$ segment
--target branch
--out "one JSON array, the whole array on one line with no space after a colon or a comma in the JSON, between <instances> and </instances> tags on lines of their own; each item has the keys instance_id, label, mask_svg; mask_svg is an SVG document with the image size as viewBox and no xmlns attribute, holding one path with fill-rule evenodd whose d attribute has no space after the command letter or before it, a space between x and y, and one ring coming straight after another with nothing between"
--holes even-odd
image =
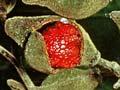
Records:
<instances>
[{"instance_id":1,"label":"branch","mask_svg":"<svg viewBox=\"0 0 120 90\"><path fill-rule=\"evenodd\" d=\"M17 71L24 83L27 88L32 87L36 86L34 84L28 75L25 70L22 66L23 65L18 64L17 60L14 55L7 50L3 47L0 45L0 54L2 54L11 64L15 67ZM16 64L17 61L17 66Z\"/></svg>"},{"instance_id":2,"label":"branch","mask_svg":"<svg viewBox=\"0 0 120 90\"><path fill-rule=\"evenodd\" d=\"M113 61L109 61L105 59L101 58L101 55L99 51L96 55L96 57L93 61L92 63L94 64L92 64L93 66L97 65L101 66L106 69L107 69L114 73L119 79L113 86L114 89L116 89L120 88L120 66L117 62Z\"/></svg>"}]
</instances>

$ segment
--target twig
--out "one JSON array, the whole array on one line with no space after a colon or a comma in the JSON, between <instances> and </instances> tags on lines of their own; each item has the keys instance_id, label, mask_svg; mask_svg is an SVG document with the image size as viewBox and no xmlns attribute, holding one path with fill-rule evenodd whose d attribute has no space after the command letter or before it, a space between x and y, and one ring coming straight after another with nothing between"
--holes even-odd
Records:
<instances>
[{"instance_id":1,"label":"twig","mask_svg":"<svg viewBox=\"0 0 120 90\"><path fill-rule=\"evenodd\" d=\"M17 71L24 83L27 89L28 88L36 86L34 84L28 75L25 70L22 66L23 65L16 65L15 62L17 62L17 61L14 55L10 53L10 52L0 45L0 54L2 54L11 64L15 67Z\"/></svg>"},{"instance_id":2,"label":"twig","mask_svg":"<svg viewBox=\"0 0 120 90\"><path fill-rule=\"evenodd\" d=\"M103 67L104 68L109 70L115 74L119 79L113 86L114 89L116 89L120 88L120 66L117 62L113 61L109 61L105 59L101 58L101 54L98 52L95 59L93 61L93 66L98 65Z\"/></svg>"}]
</instances>

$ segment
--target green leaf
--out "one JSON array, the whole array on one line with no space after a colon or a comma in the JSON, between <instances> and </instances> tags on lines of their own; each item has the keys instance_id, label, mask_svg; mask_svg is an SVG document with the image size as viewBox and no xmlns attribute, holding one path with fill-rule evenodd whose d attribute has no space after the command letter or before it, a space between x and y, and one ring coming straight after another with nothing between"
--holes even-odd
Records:
<instances>
[{"instance_id":1,"label":"green leaf","mask_svg":"<svg viewBox=\"0 0 120 90\"><path fill-rule=\"evenodd\" d=\"M110 14L111 18L116 24L118 27L120 32L120 11L112 11Z\"/></svg>"},{"instance_id":2,"label":"green leaf","mask_svg":"<svg viewBox=\"0 0 120 90\"><path fill-rule=\"evenodd\" d=\"M95 60L96 60L96 56L98 53L98 51L91 39L89 35L86 31L81 25L74 22L79 28L81 32L83 37L83 41L84 45L83 46L82 57L80 65L81 66L89 67L92 61Z\"/></svg>"},{"instance_id":3,"label":"green leaf","mask_svg":"<svg viewBox=\"0 0 120 90\"><path fill-rule=\"evenodd\" d=\"M67 69L69 70L64 70L54 75L52 74L47 77L43 82L41 88L41 90L95 90L96 86L97 88L98 83L96 79L91 75L90 74L90 70L86 70L72 69Z\"/></svg>"},{"instance_id":4,"label":"green leaf","mask_svg":"<svg viewBox=\"0 0 120 90\"><path fill-rule=\"evenodd\" d=\"M60 20L60 17L56 16L39 16L37 17L14 17L7 20L5 24L5 27L7 35L13 39L20 47L21 45L21 49L25 50L25 54L24 58L25 56L25 61L33 68L39 71L45 72L46 73L50 73L51 71L51 74L53 69L50 66L48 61L48 57L47 52L45 48L45 44L43 39L41 35L36 32L36 30L40 29L44 24L57 20L57 21ZM39 38L37 37L36 36L36 35L40 37ZM29 34L32 33L31 35Z\"/></svg>"},{"instance_id":5,"label":"green leaf","mask_svg":"<svg viewBox=\"0 0 120 90\"><path fill-rule=\"evenodd\" d=\"M22 1L26 4L34 5L38 5L47 7L53 11L60 15L68 18L81 19L88 17L94 14L100 10L108 5L109 1L110 0L68 0L70 1L66 0L24 0Z\"/></svg>"},{"instance_id":6,"label":"green leaf","mask_svg":"<svg viewBox=\"0 0 120 90\"><path fill-rule=\"evenodd\" d=\"M14 40L16 41L16 43L22 47L25 47L25 43L27 42L27 37L29 40L29 33L35 31L39 29L44 25L51 22L58 21L62 18L61 17L55 16L41 16L37 17L15 17L11 18L6 21L6 31L9 36ZM97 54L97 50L95 46L91 40L88 34L81 25L80 25L74 22L76 21L73 20L68 20L71 22L75 24L80 30L82 34L83 38L83 44L84 42L82 53L83 53L82 56L81 64L79 65L84 66L90 67L88 66L91 64L91 60L96 59L95 57L96 57L95 55Z\"/></svg>"},{"instance_id":7,"label":"green leaf","mask_svg":"<svg viewBox=\"0 0 120 90\"><path fill-rule=\"evenodd\" d=\"M26 38L31 31L31 21L27 22L29 21L25 19L22 19L22 17L13 17L15 18L11 18L6 21L5 26L5 30L8 36L9 36L14 40L15 40L18 45L22 47L23 47L24 42L26 39Z\"/></svg>"},{"instance_id":8,"label":"green leaf","mask_svg":"<svg viewBox=\"0 0 120 90\"><path fill-rule=\"evenodd\" d=\"M12 89L10 90L25 90L25 89L24 85L17 81L12 79L8 79L7 82L8 86Z\"/></svg>"},{"instance_id":9,"label":"green leaf","mask_svg":"<svg viewBox=\"0 0 120 90\"><path fill-rule=\"evenodd\" d=\"M51 67L49 62L47 61L49 60L47 52L45 45L44 39L43 38L41 34L37 32L33 32L32 35L31 34L26 45L25 54L26 61L30 66L39 71L46 72L44 73L48 73L52 72L53 69Z\"/></svg>"},{"instance_id":10,"label":"green leaf","mask_svg":"<svg viewBox=\"0 0 120 90\"><path fill-rule=\"evenodd\" d=\"M40 29L43 25L49 22L51 22L55 20L60 20L60 17L56 16L51 16L47 15L49 16L43 16L29 17L15 17L7 19L5 23L5 30L8 36L10 36L14 41L15 39L15 41L19 46L24 47L24 44L26 40L29 35L29 33L35 30L36 30Z\"/></svg>"}]
</instances>

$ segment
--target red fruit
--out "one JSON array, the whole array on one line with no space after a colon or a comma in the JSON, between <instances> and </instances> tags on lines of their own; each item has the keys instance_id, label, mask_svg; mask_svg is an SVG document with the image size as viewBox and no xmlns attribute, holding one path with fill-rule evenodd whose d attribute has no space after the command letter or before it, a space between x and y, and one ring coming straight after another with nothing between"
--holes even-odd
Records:
<instances>
[{"instance_id":1,"label":"red fruit","mask_svg":"<svg viewBox=\"0 0 120 90\"><path fill-rule=\"evenodd\" d=\"M55 25L49 26L43 31L44 41L45 39L47 50L49 55L50 63L53 68L69 68L74 67L78 64L80 63L81 57L81 53L82 41L82 37L79 31L74 25L70 24L67 23L67 24L60 22L56 22Z\"/></svg>"}]
</instances>

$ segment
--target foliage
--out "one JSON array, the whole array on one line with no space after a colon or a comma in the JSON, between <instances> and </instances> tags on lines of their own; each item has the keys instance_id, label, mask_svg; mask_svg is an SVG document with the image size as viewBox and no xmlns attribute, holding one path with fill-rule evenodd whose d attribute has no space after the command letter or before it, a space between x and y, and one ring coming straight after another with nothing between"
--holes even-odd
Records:
<instances>
[{"instance_id":1,"label":"foliage","mask_svg":"<svg viewBox=\"0 0 120 90\"><path fill-rule=\"evenodd\" d=\"M0 26L0 62L0 90L10 90L8 89L17 90L59 90L113 90L115 89L120 90L120 60L120 10L120 1L118 0L70 0L69 1L65 0L7 0L0 0L0 21L1 19ZM37 31L46 26L50 23L54 23L56 21L60 21L63 17L67 18L68 22L77 26L82 34L84 43L83 48L82 60L81 64L74 68L68 69L55 69L51 67L48 61L49 57L46 49L44 40L42 35ZM7 81L7 86L6 84Z\"/></svg>"}]
</instances>

